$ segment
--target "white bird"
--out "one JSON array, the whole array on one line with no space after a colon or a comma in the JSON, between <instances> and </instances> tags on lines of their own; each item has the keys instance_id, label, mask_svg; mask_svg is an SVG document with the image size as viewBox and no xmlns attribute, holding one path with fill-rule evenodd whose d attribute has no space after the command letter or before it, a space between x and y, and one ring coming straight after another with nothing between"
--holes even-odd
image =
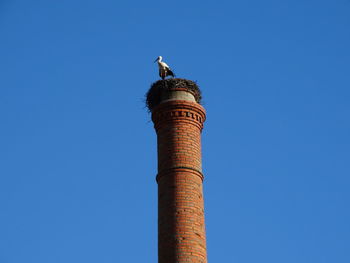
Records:
<instances>
[{"instance_id":1,"label":"white bird","mask_svg":"<svg viewBox=\"0 0 350 263\"><path fill-rule=\"evenodd\" d=\"M175 77L175 74L171 71L169 66L164 62L162 62L162 56L160 56L153 62L158 62L159 72L159 76L164 80L166 76L170 76Z\"/></svg>"}]
</instances>

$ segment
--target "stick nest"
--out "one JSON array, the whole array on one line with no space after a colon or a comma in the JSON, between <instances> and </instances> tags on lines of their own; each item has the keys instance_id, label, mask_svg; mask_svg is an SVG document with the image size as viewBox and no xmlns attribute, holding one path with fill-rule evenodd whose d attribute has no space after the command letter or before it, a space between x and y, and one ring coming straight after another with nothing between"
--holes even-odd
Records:
<instances>
[{"instance_id":1,"label":"stick nest","mask_svg":"<svg viewBox=\"0 0 350 263\"><path fill-rule=\"evenodd\" d=\"M201 102L201 92L199 88L196 83L190 80L178 78L169 78L171 79L159 80L157 81L152 84L150 89L149 90L146 94L146 106L150 112L154 109L153 108L160 104L161 100L162 91L168 91L176 89L184 89L190 92L194 95L196 102L199 103Z\"/></svg>"}]
</instances>

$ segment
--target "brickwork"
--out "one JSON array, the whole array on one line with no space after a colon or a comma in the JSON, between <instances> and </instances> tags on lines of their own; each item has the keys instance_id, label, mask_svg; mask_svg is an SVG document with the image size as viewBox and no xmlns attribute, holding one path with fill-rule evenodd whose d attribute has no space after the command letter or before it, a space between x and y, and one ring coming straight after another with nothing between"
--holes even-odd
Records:
<instances>
[{"instance_id":1,"label":"brickwork","mask_svg":"<svg viewBox=\"0 0 350 263\"><path fill-rule=\"evenodd\" d=\"M206 249L203 194L202 184L203 178L201 160L201 132L205 118L205 112L204 108L195 102L180 100L169 100L162 103L152 110L152 119L154 123L157 134L158 148L158 173L157 177L158 187L158 253L159 263L192 262L207 262Z\"/></svg>"}]
</instances>

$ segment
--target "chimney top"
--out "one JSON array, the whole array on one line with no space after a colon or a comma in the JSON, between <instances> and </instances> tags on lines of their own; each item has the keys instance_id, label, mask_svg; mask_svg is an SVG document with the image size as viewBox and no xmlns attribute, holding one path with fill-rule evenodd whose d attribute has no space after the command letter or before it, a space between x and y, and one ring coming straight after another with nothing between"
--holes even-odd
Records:
<instances>
[{"instance_id":1,"label":"chimney top","mask_svg":"<svg viewBox=\"0 0 350 263\"><path fill-rule=\"evenodd\" d=\"M151 111L158 105L166 101L173 100L183 100L200 103L201 99L201 92L199 88L196 83L190 80L178 78L170 78L172 79L159 80L153 83L150 88L146 95L146 105L149 111Z\"/></svg>"}]
</instances>

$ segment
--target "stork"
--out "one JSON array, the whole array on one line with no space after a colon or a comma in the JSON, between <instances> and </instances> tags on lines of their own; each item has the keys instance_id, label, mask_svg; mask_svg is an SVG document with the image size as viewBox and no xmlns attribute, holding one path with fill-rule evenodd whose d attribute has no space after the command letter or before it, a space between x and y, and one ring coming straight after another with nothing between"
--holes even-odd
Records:
<instances>
[{"instance_id":1,"label":"stork","mask_svg":"<svg viewBox=\"0 0 350 263\"><path fill-rule=\"evenodd\" d=\"M158 62L159 71L159 75L163 80L167 77L165 76L170 76L175 77L175 74L171 71L169 66L164 62L162 62L162 56L159 56L153 63Z\"/></svg>"}]
</instances>

